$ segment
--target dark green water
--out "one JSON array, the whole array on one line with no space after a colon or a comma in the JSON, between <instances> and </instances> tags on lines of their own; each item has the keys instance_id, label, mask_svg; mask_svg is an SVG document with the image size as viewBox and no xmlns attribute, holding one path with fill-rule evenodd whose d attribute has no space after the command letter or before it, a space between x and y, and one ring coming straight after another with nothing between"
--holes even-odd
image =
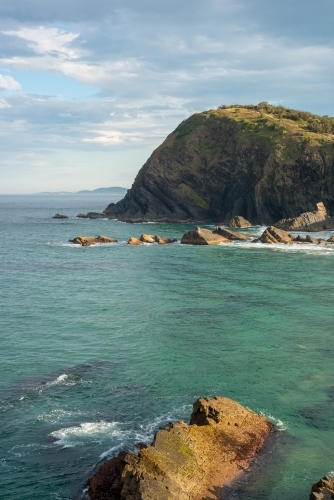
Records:
<instances>
[{"instance_id":1,"label":"dark green water","mask_svg":"<svg viewBox=\"0 0 334 500\"><path fill-rule=\"evenodd\" d=\"M169 419L189 418L193 401L200 396L225 395L263 413L279 425L282 437L273 455L265 477L259 478L239 495L240 499L300 500L308 498L311 483L334 469L334 282L334 250L308 246L285 247L256 244L197 247L179 245L128 247L126 241L130 235L137 236L144 232L180 238L192 225L125 224L104 220L79 220L74 217L79 212L103 209L111 200L111 196L0 196L0 308L1 312L0 441L0 498L17 500L82 498L86 480L104 459L122 448L131 448L136 441L150 440L154 431ZM83 248L68 244L67 240L79 234L88 235L104 234L118 238L120 243ZM67 222L50 219L57 211L71 216ZM258 235L262 228L249 230Z\"/></svg>"}]
</instances>

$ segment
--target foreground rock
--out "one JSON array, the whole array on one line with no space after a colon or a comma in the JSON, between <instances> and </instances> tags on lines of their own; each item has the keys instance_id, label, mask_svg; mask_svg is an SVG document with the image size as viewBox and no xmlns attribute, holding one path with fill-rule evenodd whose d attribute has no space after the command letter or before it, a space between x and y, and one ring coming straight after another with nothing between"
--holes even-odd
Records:
<instances>
[{"instance_id":1,"label":"foreground rock","mask_svg":"<svg viewBox=\"0 0 334 500\"><path fill-rule=\"evenodd\" d=\"M334 499L334 478L333 478L329 476L325 476L318 482L312 485L311 493L309 499L310 500L330 500Z\"/></svg>"},{"instance_id":2,"label":"foreground rock","mask_svg":"<svg viewBox=\"0 0 334 500\"><path fill-rule=\"evenodd\" d=\"M94 237L78 236L72 240L68 240L71 242L82 246L90 246L95 244L104 243L114 243L118 241L116 239L101 235L100 235L95 238Z\"/></svg>"},{"instance_id":3,"label":"foreground rock","mask_svg":"<svg viewBox=\"0 0 334 500\"><path fill-rule=\"evenodd\" d=\"M264 232L259 239L262 243L281 243L288 244L293 243L294 239L293 235L289 235L285 230L279 229L273 226L269 226Z\"/></svg>"},{"instance_id":4,"label":"foreground rock","mask_svg":"<svg viewBox=\"0 0 334 500\"><path fill-rule=\"evenodd\" d=\"M223 486L239 475L241 471L248 467L253 457L261 448L273 426L263 417L227 398L216 397L212 399L202 398L194 402L190 425L180 421L171 423L157 432L152 445L141 449L138 455L122 452L115 458L110 460L101 466L97 473L88 480L88 495L93 500L197 500L217 498Z\"/></svg>"},{"instance_id":5,"label":"foreground rock","mask_svg":"<svg viewBox=\"0 0 334 500\"><path fill-rule=\"evenodd\" d=\"M220 227L217 227L215 231L212 233L217 234L226 238L231 241L246 241L250 240L250 238L243 234L228 230L228 229Z\"/></svg>"},{"instance_id":6,"label":"foreground rock","mask_svg":"<svg viewBox=\"0 0 334 500\"><path fill-rule=\"evenodd\" d=\"M225 237L218 235L207 229L201 227L197 227L196 229L184 234L181 240L181 244L202 245L216 245L222 243L228 243L231 241Z\"/></svg>"},{"instance_id":7,"label":"foreground rock","mask_svg":"<svg viewBox=\"0 0 334 500\"><path fill-rule=\"evenodd\" d=\"M252 226L252 224L242 216L235 216L226 223L227 226L237 228L248 227Z\"/></svg>"},{"instance_id":8,"label":"foreground rock","mask_svg":"<svg viewBox=\"0 0 334 500\"><path fill-rule=\"evenodd\" d=\"M280 229L287 230L292 230L296 231L300 230L305 231L318 231L326 228L326 223L324 223L328 218L327 212L324 203L320 202L316 204L316 210L312 212L307 212L303 213L297 217L285 219L283 219L275 223L274 226ZM320 226L318 229L314 228Z\"/></svg>"},{"instance_id":9,"label":"foreground rock","mask_svg":"<svg viewBox=\"0 0 334 500\"><path fill-rule=\"evenodd\" d=\"M164 237L157 235L155 237L155 241L160 245L168 244L177 242L177 239L175 239Z\"/></svg>"},{"instance_id":10,"label":"foreground rock","mask_svg":"<svg viewBox=\"0 0 334 500\"><path fill-rule=\"evenodd\" d=\"M58 214L56 214L51 218L58 219L68 219L68 216L57 213Z\"/></svg>"}]
</instances>

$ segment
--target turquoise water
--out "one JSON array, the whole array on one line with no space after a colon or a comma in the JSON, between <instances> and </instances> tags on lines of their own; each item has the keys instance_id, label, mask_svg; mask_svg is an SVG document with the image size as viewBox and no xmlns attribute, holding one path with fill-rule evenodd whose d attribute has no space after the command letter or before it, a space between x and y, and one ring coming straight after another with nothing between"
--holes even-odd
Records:
<instances>
[{"instance_id":1,"label":"turquoise water","mask_svg":"<svg viewBox=\"0 0 334 500\"><path fill-rule=\"evenodd\" d=\"M109 196L0 196L0 291L1 328L0 399L1 499L83 499L86 480L104 460L122 448L131 448L136 441L150 440L155 429L170 419L189 418L192 402L199 396L226 395L266 415L277 423L283 437L267 477L251 486L239 499L301 500L308 497L311 483L334 469L334 338L333 334L334 320L334 250L308 246L285 247L256 244L235 244L210 247L196 247L179 245L130 247L125 244L129 236L138 236L143 232L179 237L193 225L151 224L126 224L113 221L75 219L78 212L101 211L113 198ZM117 237L120 243L83 248L67 243L74 236L99 234ZM57 212L69 214L70 220L58 221L50 218ZM261 228L247 230L253 235L261 233Z\"/></svg>"}]
</instances>

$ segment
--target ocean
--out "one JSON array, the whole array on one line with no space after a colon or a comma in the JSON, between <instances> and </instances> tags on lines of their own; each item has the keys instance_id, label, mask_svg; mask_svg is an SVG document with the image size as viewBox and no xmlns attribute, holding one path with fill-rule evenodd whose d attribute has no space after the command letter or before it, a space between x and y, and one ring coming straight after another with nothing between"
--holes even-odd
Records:
<instances>
[{"instance_id":1,"label":"ocean","mask_svg":"<svg viewBox=\"0 0 334 500\"><path fill-rule=\"evenodd\" d=\"M180 238L194 224L128 224L107 220L77 219L79 212L100 211L120 197L107 195L1 195L0 200L0 311L1 333L0 394L0 498L8 500L84 499L87 478L107 459L122 449L132 449L137 441L150 441L158 427L173 419L189 419L193 402L200 396L224 395L263 414L276 424L281 439L267 459L263 474L245 484L237 496L238 500L306 500L312 483L334 470L334 248L307 245L289 246L235 243L210 247L197 247L177 244L131 247L126 244L128 237L148 233ZM78 235L95 236L100 234L116 237L119 243L82 248L67 241ZM254 236L260 235L264 228L256 227L242 231ZM69 215L69 220L55 220L51 217L57 212Z\"/></svg>"}]
</instances>

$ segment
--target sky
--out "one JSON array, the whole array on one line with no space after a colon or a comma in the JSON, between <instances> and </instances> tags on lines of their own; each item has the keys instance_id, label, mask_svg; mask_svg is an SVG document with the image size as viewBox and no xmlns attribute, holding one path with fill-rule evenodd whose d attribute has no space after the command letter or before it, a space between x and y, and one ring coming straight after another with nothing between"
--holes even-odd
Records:
<instances>
[{"instance_id":1,"label":"sky","mask_svg":"<svg viewBox=\"0 0 334 500\"><path fill-rule=\"evenodd\" d=\"M227 104L254 104L264 101L334 117L334 33L333 28L334 0L183 0L12 0L0 2L0 194L33 193L43 191L73 191L111 186L131 187L137 173L153 151L178 124L193 113Z\"/></svg>"}]
</instances>

